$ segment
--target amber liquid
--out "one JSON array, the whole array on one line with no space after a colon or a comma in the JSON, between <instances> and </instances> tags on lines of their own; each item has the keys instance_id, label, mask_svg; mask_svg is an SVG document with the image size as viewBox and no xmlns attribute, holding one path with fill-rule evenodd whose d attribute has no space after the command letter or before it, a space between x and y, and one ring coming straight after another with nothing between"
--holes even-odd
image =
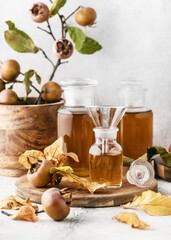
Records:
<instances>
[{"instance_id":1,"label":"amber liquid","mask_svg":"<svg viewBox=\"0 0 171 240\"><path fill-rule=\"evenodd\" d=\"M134 159L136 159L141 156L147 152L147 148L152 146L153 136L153 114L151 110L144 112L126 112L122 120L122 125L120 129L121 135L120 143L123 149L123 152L125 156L130 157Z\"/></svg>"},{"instance_id":2,"label":"amber liquid","mask_svg":"<svg viewBox=\"0 0 171 240\"><path fill-rule=\"evenodd\" d=\"M123 159L123 154L121 153L113 155L106 154L96 155L89 154L90 168L90 179L92 182L96 182L100 184L106 183L108 187L117 188L121 186L122 184L122 179Z\"/></svg>"},{"instance_id":3,"label":"amber liquid","mask_svg":"<svg viewBox=\"0 0 171 240\"><path fill-rule=\"evenodd\" d=\"M88 176L89 174L89 150L94 141L93 124L91 119L86 111L80 112L75 112L67 111L62 110L62 112L58 111L58 137L62 136L64 140L64 151L67 152L73 152L77 154L79 159L79 163L68 157L66 162L65 165L67 165L71 166L76 174L80 176Z\"/></svg>"}]
</instances>

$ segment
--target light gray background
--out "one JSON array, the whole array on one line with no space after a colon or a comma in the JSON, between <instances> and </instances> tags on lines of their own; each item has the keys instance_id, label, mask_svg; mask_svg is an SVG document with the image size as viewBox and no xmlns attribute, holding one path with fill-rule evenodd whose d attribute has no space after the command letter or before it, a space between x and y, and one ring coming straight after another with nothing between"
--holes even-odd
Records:
<instances>
[{"instance_id":1,"label":"light gray background","mask_svg":"<svg viewBox=\"0 0 171 240\"><path fill-rule=\"evenodd\" d=\"M171 69L171 0L105 0L68 0L67 4L61 12L67 15L75 9L78 5L91 6L96 9L98 15L96 28L92 29L88 28L85 29L86 34L98 40L103 46L103 50L91 56L81 55L75 51L73 55L69 60L69 64L65 64L60 66L55 76L55 80L59 82L63 79L70 77L86 77L98 79L97 95L98 103L109 104L117 104L118 100L118 81L133 78L146 82L148 88L147 101L147 105L152 108L154 115L154 144L167 147L171 142ZM7 28L5 21L12 20L19 29L23 30L31 36L37 46L42 47L47 53L49 57L55 61L57 59L52 55L51 46L53 42L50 36L36 28L38 25L31 20L29 16L29 11L34 1L30 0L25 1L21 0L0 0L0 59L5 60L11 58L16 59L21 64L22 73L31 68L35 69L42 77L43 82L47 81L48 77L52 70L50 63L43 57L41 52L37 54L21 54L14 51L7 45L2 34ZM50 19L55 36L60 39L60 23L58 17ZM17 92L21 97L24 93L22 86L18 86ZM77 26L73 18L71 18L68 23ZM50 1L47 0L43 2L50 6ZM40 26L46 28L46 23L42 23ZM33 91L32 95L37 94Z\"/></svg>"}]
</instances>

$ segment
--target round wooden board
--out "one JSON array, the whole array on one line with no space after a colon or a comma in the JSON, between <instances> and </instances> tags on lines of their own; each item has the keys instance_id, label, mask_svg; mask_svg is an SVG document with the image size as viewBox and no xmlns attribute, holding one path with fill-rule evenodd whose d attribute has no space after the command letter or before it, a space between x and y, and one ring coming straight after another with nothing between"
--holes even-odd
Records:
<instances>
[{"instance_id":1,"label":"round wooden board","mask_svg":"<svg viewBox=\"0 0 171 240\"><path fill-rule=\"evenodd\" d=\"M121 188L113 190L114 189L108 189L106 190L102 189L98 189L94 194L90 194L87 190L68 181L67 179L63 178L62 182L58 185L58 189L68 188L69 191L72 192L72 207L105 207L121 205L133 200L133 198L136 194L140 194L144 191L149 189L155 191L157 191L157 182L155 179L149 188L140 188L130 184L125 180L124 179L123 184ZM25 199L29 197L32 202L39 203L41 203L41 197L44 191L45 191L50 187L42 188L36 188L30 184L27 180L26 175L23 176L19 178L18 178L15 184L15 191L18 196Z\"/></svg>"}]
</instances>

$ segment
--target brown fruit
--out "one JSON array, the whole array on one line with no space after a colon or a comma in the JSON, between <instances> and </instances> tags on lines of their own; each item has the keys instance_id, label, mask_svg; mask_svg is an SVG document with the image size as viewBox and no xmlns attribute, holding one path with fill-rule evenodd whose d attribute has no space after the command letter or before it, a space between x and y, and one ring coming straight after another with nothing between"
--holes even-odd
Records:
<instances>
[{"instance_id":1,"label":"brown fruit","mask_svg":"<svg viewBox=\"0 0 171 240\"><path fill-rule=\"evenodd\" d=\"M51 180L51 174L49 172L50 168L54 166L53 165L49 160L43 159L41 163L40 164L38 163L33 164L31 168L28 170L27 177L28 180L33 186L38 187L43 187L49 184Z\"/></svg>"},{"instance_id":2,"label":"brown fruit","mask_svg":"<svg viewBox=\"0 0 171 240\"><path fill-rule=\"evenodd\" d=\"M4 81L0 78L0 92L5 89L5 85Z\"/></svg>"},{"instance_id":3,"label":"brown fruit","mask_svg":"<svg viewBox=\"0 0 171 240\"><path fill-rule=\"evenodd\" d=\"M171 152L171 146L170 144L168 151Z\"/></svg>"},{"instance_id":4,"label":"brown fruit","mask_svg":"<svg viewBox=\"0 0 171 240\"><path fill-rule=\"evenodd\" d=\"M53 102L59 101L61 99L62 91L61 86L55 82L51 81L48 82L43 85L41 90L42 94L42 99L46 102L52 103Z\"/></svg>"},{"instance_id":5,"label":"brown fruit","mask_svg":"<svg viewBox=\"0 0 171 240\"><path fill-rule=\"evenodd\" d=\"M20 66L18 62L12 59L8 60L4 62L3 63L1 66L1 75L4 81L7 82L11 82L15 81L15 80L19 74L20 72Z\"/></svg>"},{"instance_id":6,"label":"brown fruit","mask_svg":"<svg viewBox=\"0 0 171 240\"><path fill-rule=\"evenodd\" d=\"M96 11L92 8L88 7L84 7L82 8L76 12L75 19L77 23L78 24L82 26L93 25L97 17Z\"/></svg>"},{"instance_id":7,"label":"brown fruit","mask_svg":"<svg viewBox=\"0 0 171 240\"><path fill-rule=\"evenodd\" d=\"M31 19L35 22L40 23L48 20L49 16L49 8L43 3L39 2L39 3L34 4L32 8L30 9L30 13Z\"/></svg>"},{"instance_id":8,"label":"brown fruit","mask_svg":"<svg viewBox=\"0 0 171 240\"><path fill-rule=\"evenodd\" d=\"M69 58L72 54L74 49L73 45L68 39L64 38L63 38L61 39L60 39L54 42L53 47L53 51L54 55L55 55L60 59L65 59Z\"/></svg>"},{"instance_id":9,"label":"brown fruit","mask_svg":"<svg viewBox=\"0 0 171 240\"><path fill-rule=\"evenodd\" d=\"M12 90L8 89L4 89L6 90L2 90L0 93L0 104L13 105L17 105L18 103L18 97L16 93Z\"/></svg>"},{"instance_id":10,"label":"brown fruit","mask_svg":"<svg viewBox=\"0 0 171 240\"><path fill-rule=\"evenodd\" d=\"M53 219L59 221L65 219L68 215L70 211L70 208L65 201L65 200L61 194L58 188L51 188L47 190L43 193L41 200L41 202L46 213Z\"/></svg>"}]
</instances>

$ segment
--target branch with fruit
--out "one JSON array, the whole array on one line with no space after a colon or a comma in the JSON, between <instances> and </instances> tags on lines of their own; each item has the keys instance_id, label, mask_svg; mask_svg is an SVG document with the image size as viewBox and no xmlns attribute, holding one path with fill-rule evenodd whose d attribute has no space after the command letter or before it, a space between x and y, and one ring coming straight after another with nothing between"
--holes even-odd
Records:
<instances>
[{"instance_id":1,"label":"branch with fruit","mask_svg":"<svg viewBox=\"0 0 171 240\"><path fill-rule=\"evenodd\" d=\"M14 50L21 53L30 53L35 54L41 51L45 58L52 66L52 71L49 77L49 81L44 84L40 90L33 85L33 76L39 85L41 82L41 78L35 70L31 69L24 73L20 72L20 66L18 62L12 59L2 62L0 70L1 74L0 83L0 104L8 104L12 105L21 104L29 104L28 97L33 88L38 93L38 97L34 102L34 104L40 104L61 101L62 90L60 85L52 80L59 66L63 64L68 63L67 59L72 55L75 49L82 54L93 54L102 49L102 46L95 40L87 36L80 28L68 25L68 19L74 15L75 15L75 20L77 24L83 27L89 26L90 27L94 24L97 17L96 11L92 8L79 6L70 15L66 17L59 12L66 4L67 0L54 0L50 9L43 3L36 3L30 10L30 15L32 20L37 23L47 22L47 28L37 27L40 30L46 33L52 37L53 41L52 47L53 53L57 58L56 64L51 60L43 49L35 45L35 44L30 36L24 32L16 28L14 23L11 21L5 21L9 29L4 34L7 44ZM61 38L56 38L50 24L50 19L55 16L58 16L61 24ZM24 84L26 94L24 98L18 98L17 94L13 90L14 84L20 84ZM17 80L18 75L21 75L25 78L22 80ZM5 89L7 84L11 84L9 88ZM67 34L68 34L71 40L68 39Z\"/></svg>"}]
</instances>

